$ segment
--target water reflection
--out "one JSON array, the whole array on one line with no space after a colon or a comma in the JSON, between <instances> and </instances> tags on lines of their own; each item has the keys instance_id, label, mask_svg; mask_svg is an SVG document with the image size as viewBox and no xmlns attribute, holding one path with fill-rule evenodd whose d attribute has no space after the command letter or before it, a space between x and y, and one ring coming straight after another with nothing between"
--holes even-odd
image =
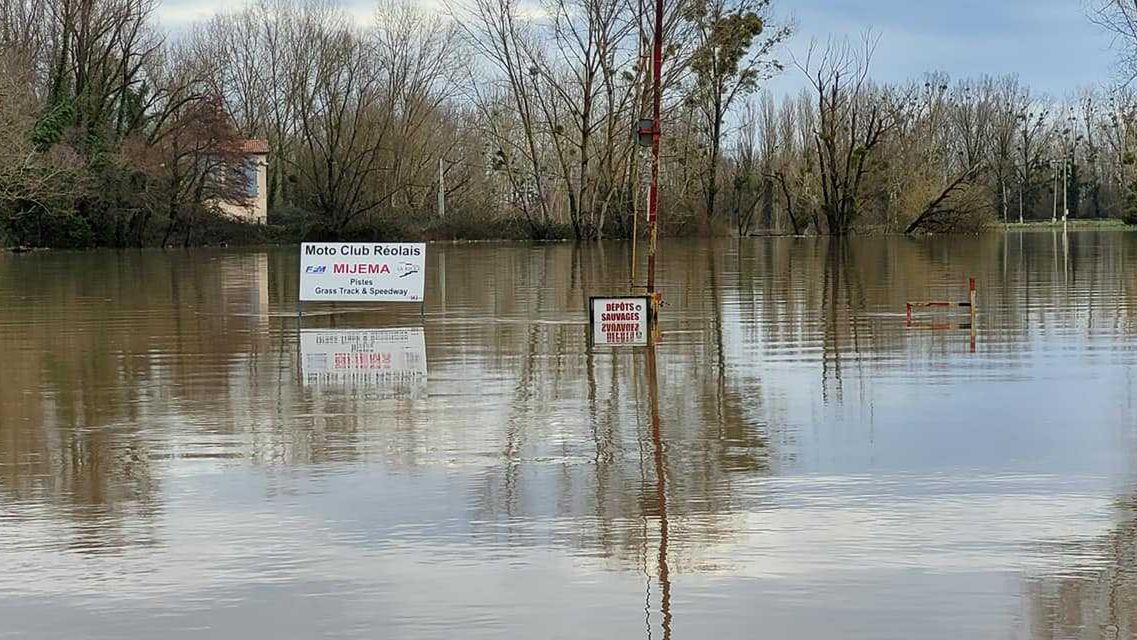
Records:
<instances>
[{"instance_id":1,"label":"water reflection","mask_svg":"<svg viewBox=\"0 0 1137 640\"><path fill-rule=\"evenodd\" d=\"M667 503L666 458L660 420L658 387L655 348L653 344L646 349L646 373L648 389L656 495L656 508L659 522L658 561L657 572L660 591L660 611L663 640L670 640L672 627L670 572L668 562L669 525ZM648 637L651 638L650 627Z\"/></svg>"},{"instance_id":2,"label":"water reflection","mask_svg":"<svg viewBox=\"0 0 1137 640\"><path fill-rule=\"evenodd\" d=\"M1026 637L1042 639L1065 638L1131 638L1137 634L1137 501L1137 495L1131 494L1116 503L1117 514L1122 521L1099 538L1065 540L1048 545L1048 549L1074 562L1048 569L1043 575L1028 578L1024 586L1027 601L1026 614L1023 625Z\"/></svg>"},{"instance_id":3,"label":"water reflection","mask_svg":"<svg viewBox=\"0 0 1137 640\"><path fill-rule=\"evenodd\" d=\"M417 308L330 305L295 324L295 252L48 253L0 258L0 617L19 635L115 637L200 637L203 618L214 635L390 637L469 637L693 635L714 627L721 637L749 637L760 617L773 637L1006 637L1009 628L1036 634L1015 611L1046 621L1099 596L1052 597L1118 583L1116 626L1133 616L1122 565L1103 572L1131 536L1129 516L1109 506L1137 488L1131 473L1137 358L1137 242L1131 233L1039 233L961 238L762 239L663 243L660 282L667 305L655 348L596 352L587 346L587 297L622 290L630 276L630 248L618 243L572 246L452 245L430 249L425 321ZM970 330L905 328L904 301L955 296L971 274L979 280L980 316ZM1040 626L1055 635L1098 637L1093 610Z\"/></svg>"},{"instance_id":4,"label":"water reflection","mask_svg":"<svg viewBox=\"0 0 1137 640\"><path fill-rule=\"evenodd\" d=\"M5 303L0 307L0 351L5 354L0 393L0 494L18 502L46 505L69 521L72 535L54 537L47 543L97 553L113 552L128 544L154 545L153 525L162 512L161 476L152 464L163 448L152 436L159 425L153 411L160 403L171 407L198 406L209 412L239 412L255 389L249 365L267 345L268 260L264 254L60 254L36 255L18 259L0 257L0 288ZM166 355L172 351L188 355L192 361L177 363ZM185 455L210 456L210 447L201 445ZM210 313L220 304L228 313Z\"/></svg>"},{"instance_id":5,"label":"water reflection","mask_svg":"<svg viewBox=\"0 0 1137 640\"><path fill-rule=\"evenodd\" d=\"M423 327L385 329L301 329L299 339L300 345L301 379L305 385L318 386L359 387L377 391L379 395L405 396L424 390L427 376L426 348Z\"/></svg>"}]
</instances>

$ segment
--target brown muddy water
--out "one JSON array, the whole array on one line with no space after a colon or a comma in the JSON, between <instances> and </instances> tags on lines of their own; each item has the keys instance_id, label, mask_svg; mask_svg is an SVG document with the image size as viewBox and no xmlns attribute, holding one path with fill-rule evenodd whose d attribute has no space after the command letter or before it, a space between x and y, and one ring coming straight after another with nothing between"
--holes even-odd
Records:
<instances>
[{"instance_id":1,"label":"brown muddy water","mask_svg":"<svg viewBox=\"0 0 1137 640\"><path fill-rule=\"evenodd\" d=\"M1120 638L1137 633L1137 233L1039 231L974 238L776 239L663 244L660 281L667 300L656 350L588 350L586 297L626 291L628 245L430 245L425 317L413 306L311 306L297 334L297 250L0 254L0 638L243 638ZM966 313L921 313L906 327L906 299L966 299L966 277L979 281L979 312L972 332Z\"/></svg>"}]
</instances>

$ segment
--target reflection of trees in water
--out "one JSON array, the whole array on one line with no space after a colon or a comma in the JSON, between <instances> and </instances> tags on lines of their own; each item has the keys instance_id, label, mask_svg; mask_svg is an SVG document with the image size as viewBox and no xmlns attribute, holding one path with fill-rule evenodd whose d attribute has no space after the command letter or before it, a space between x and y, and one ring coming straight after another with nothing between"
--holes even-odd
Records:
<instances>
[{"instance_id":1,"label":"reflection of trees in water","mask_svg":"<svg viewBox=\"0 0 1137 640\"><path fill-rule=\"evenodd\" d=\"M651 431L653 470L655 478L655 518L658 522L658 550L656 571L660 592L660 600L661 624L664 640L670 640L672 627L670 565L669 563L670 523L668 510L667 465L667 457L661 423L657 374L656 351L654 345L649 345L645 352L645 376L648 388L648 408ZM646 518L643 532L647 532ZM650 638L651 629L650 624L647 631ZM650 600L650 582L648 596Z\"/></svg>"},{"instance_id":2,"label":"reflection of trees in water","mask_svg":"<svg viewBox=\"0 0 1137 640\"><path fill-rule=\"evenodd\" d=\"M17 329L0 332L0 349L6 364L0 389L0 489L16 501L49 501L76 524L75 546L92 549L117 547L112 523L153 517L160 505L154 459L162 457L171 426L158 421L162 406L201 403L217 408L249 396L248 373L232 362L232 354L256 352L267 317L266 256L218 253L206 261L201 254L142 252L135 254L40 254L0 262L0 293L21 303L0 305L0 325Z\"/></svg>"},{"instance_id":3,"label":"reflection of trees in water","mask_svg":"<svg viewBox=\"0 0 1137 640\"><path fill-rule=\"evenodd\" d=\"M1065 244L1048 232L924 238L776 239L740 244L735 264L739 284L726 295L737 295L738 322L745 341L777 350L782 359L818 362L823 383L818 391L827 401L848 402L836 396L851 378L862 382L885 367L907 366L885 356L895 353L915 365L926 355L938 357L967 352L967 332L928 330L931 324L965 319L936 310L921 315L910 332L898 321L907 300L965 299L967 277L976 277L979 288L979 342L1003 352L998 362L978 361L975 366L1011 369L1024 352L1022 343L1055 338L1069 341L1071 329L1100 329L1126 333L1137 331L1137 234L1110 232L1071 232ZM858 367L857 376L847 375L849 366ZM1096 349L1087 357L1100 357L1104 352Z\"/></svg>"},{"instance_id":4,"label":"reflection of trees in water","mask_svg":"<svg viewBox=\"0 0 1137 640\"><path fill-rule=\"evenodd\" d=\"M985 315L996 309L998 314L994 320L1017 331L1020 338L1039 331L1050 332L1070 328L1071 324L1079 328L1107 328L1130 332L1137 328L1137 320L1133 312L1137 296L1137 286L1133 266L1137 258L1137 238L1134 234L1103 231L1084 231L1063 233L1060 228L1036 232L1013 233L993 237L1001 244L1000 253L1009 267L1005 272L1000 288L979 295L992 298L982 310Z\"/></svg>"},{"instance_id":5,"label":"reflection of trees in water","mask_svg":"<svg viewBox=\"0 0 1137 640\"><path fill-rule=\"evenodd\" d=\"M851 256L852 249L847 238L832 238L827 240L822 292L823 353L821 370L823 399L839 402L843 399L843 392L841 368L843 351L850 349L854 357L861 355L860 323L857 315L865 311L864 291ZM856 363L861 362L858 356Z\"/></svg>"},{"instance_id":6,"label":"reflection of trees in water","mask_svg":"<svg viewBox=\"0 0 1137 640\"><path fill-rule=\"evenodd\" d=\"M1061 557L1062 567L1025 579L1023 586L1024 635L1035 640L1137 638L1137 489L1116 501L1115 509L1119 522L1100 537L1088 539L1065 539L1041 550L1047 555ZM1134 368L1128 367L1125 374L1129 382L1127 396L1120 412L1121 424L1137 429L1137 382L1134 378Z\"/></svg>"},{"instance_id":7,"label":"reflection of trees in water","mask_svg":"<svg viewBox=\"0 0 1137 640\"><path fill-rule=\"evenodd\" d=\"M551 358L538 337L548 330L530 324L522 360L514 367L517 380L504 424L501 466L486 471L474 497L477 535L493 542L515 544L562 544L580 548L626 567L650 566L652 572L667 571L658 560L661 543L670 557L668 566L691 569L699 565L699 547L734 536L734 477L748 477L768 471L765 436L752 417L753 406L761 404L760 387L737 388L729 379L724 341L720 270L713 253L706 252L683 276L689 288L707 293L704 299L688 299L686 312L701 314L709 326L699 339L664 343L658 348L658 376L654 355L639 351L597 351L582 354L584 370L580 372L572 358ZM584 396L586 424L578 424L579 414L565 416L549 409L558 396L568 399ZM573 269L582 284L597 276L580 267L585 261L573 251ZM534 531L533 522L551 522L547 531ZM606 259L623 263L625 256L608 255Z\"/></svg>"},{"instance_id":8,"label":"reflection of trees in water","mask_svg":"<svg viewBox=\"0 0 1137 640\"><path fill-rule=\"evenodd\" d=\"M1075 638L1079 639L1130 638L1137 637L1137 517L1137 493L1128 497L1121 506L1127 517L1104 536L1096 540L1066 542L1056 551L1091 560L1086 566L1078 567L1053 575L1026 580L1024 591L1026 617L1024 621L1029 637L1040 640Z\"/></svg>"},{"instance_id":9,"label":"reflection of trees in water","mask_svg":"<svg viewBox=\"0 0 1137 640\"><path fill-rule=\"evenodd\" d=\"M408 469L467 453L487 469L471 499L481 536L506 535L519 544L534 534L514 523L551 518L549 538L601 555L621 567L645 565L657 534L643 524L659 516L643 353L585 353L583 322L586 296L625 290L630 256L626 244L568 246L459 245L431 248L426 333L432 395L428 402L376 401L364 391L334 394L298 386L292 319L269 315L268 300L289 311L298 275L292 250L268 254L214 252L0 256L0 348L6 356L0 389L0 490L18 500L47 500L66 510L128 514L158 508L162 460L193 456L280 465L335 464L368 458ZM665 336L657 354L660 430L665 449L672 566L678 570L701 566L699 548L734 536L740 482L769 472L795 433L782 428L790 418L784 394L771 393L770 356L810 371L809 387L795 392L820 405L859 408L871 403L873 374L917 361L910 341L926 340L943 353L955 347L947 336L906 333L900 320L905 299L960 293L969 274L980 280L981 327L1000 327L999 339L1009 342L1081 325L1135 331L1137 236L1130 234L1071 234L1067 242L1041 233L973 238L774 239L663 243L661 285L667 297ZM306 326L376 327L418 322L413 312L375 311L306 319ZM995 366L1006 368L1022 350L1012 348ZM448 269L443 279L436 268L443 252Z\"/></svg>"},{"instance_id":10,"label":"reflection of trees in water","mask_svg":"<svg viewBox=\"0 0 1137 640\"><path fill-rule=\"evenodd\" d=\"M1040 640L1072 639L1137 638L1137 489L1115 501L1114 512L1118 522L1102 535L1094 538L1065 538L1041 548L1040 555L1057 559L1054 568L1030 574L1023 582L1023 615L1019 636ZM1134 367L1126 367L1127 393L1119 408L1120 424L1127 426L1130 433L1137 427L1137 383Z\"/></svg>"}]
</instances>

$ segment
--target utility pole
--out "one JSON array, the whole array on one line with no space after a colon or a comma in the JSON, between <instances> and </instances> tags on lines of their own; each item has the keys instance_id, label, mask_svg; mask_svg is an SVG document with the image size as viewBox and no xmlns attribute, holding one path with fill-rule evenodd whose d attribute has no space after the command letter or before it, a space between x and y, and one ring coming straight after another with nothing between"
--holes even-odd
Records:
<instances>
[{"instance_id":1,"label":"utility pole","mask_svg":"<svg viewBox=\"0 0 1137 640\"><path fill-rule=\"evenodd\" d=\"M1031 114L1027 113L1022 116L1023 127L1022 132L1023 169L1019 187L1019 211L1018 220L1020 225L1024 223L1023 214L1023 207L1025 184L1029 176L1028 130L1028 124Z\"/></svg>"},{"instance_id":2,"label":"utility pole","mask_svg":"<svg viewBox=\"0 0 1137 640\"><path fill-rule=\"evenodd\" d=\"M439 157L438 176L438 191L437 200L438 216L440 219L445 217L445 195L443 158Z\"/></svg>"},{"instance_id":3,"label":"utility pole","mask_svg":"<svg viewBox=\"0 0 1137 640\"><path fill-rule=\"evenodd\" d=\"M1063 183L1062 187L1063 199L1063 216L1062 220L1064 224L1067 222L1068 216L1068 212L1067 189L1069 177L1068 176L1068 170L1069 166L1068 162L1068 158L1063 158Z\"/></svg>"},{"instance_id":4,"label":"utility pole","mask_svg":"<svg viewBox=\"0 0 1137 640\"><path fill-rule=\"evenodd\" d=\"M1006 181L1001 179L1003 218L1003 220L1005 225L1009 223L1008 210L1009 208L1007 198L1008 200Z\"/></svg>"},{"instance_id":5,"label":"utility pole","mask_svg":"<svg viewBox=\"0 0 1137 640\"><path fill-rule=\"evenodd\" d=\"M655 26L654 30L652 79L653 105L651 179L649 191L648 214L648 231L649 235L647 291L651 300L653 321L658 318L659 306L659 298L655 289L655 272L657 248L657 226L659 191L658 185L660 168L661 120L661 77L663 38L663 0L655 0Z\"/></svg>"},{"instance_id":6,"label":"utility pole","mask_svg":"<svg viewBox=\"0 0 1137 640\"><path fill-rule=\"evenodd\" d=\"M1054 174L1053 203L1052 220L1052 224L1055 224L1057 220L1057 204L1058 194L1057 190L1058 184L1058 167L1056 158L1053 166Z\"/></svg>"},{"instance_id":7,"label":"utility pole","mask_svg":"<svg viewBox=\"0 0 1137 640\"><path fill-rule=\"evenodd\" d=\"M1068 115L1067 120L1067 125L1063 133L1063 216L1062 220L1065 226L1069 213L1067 195L1070 165L1074 152L1074 148L1077 144L1076 137L1072 145L1070 140L1071 136L1072 125L1071 124L1074 120L1073 115Z\"/></svg>"}]
</instances>

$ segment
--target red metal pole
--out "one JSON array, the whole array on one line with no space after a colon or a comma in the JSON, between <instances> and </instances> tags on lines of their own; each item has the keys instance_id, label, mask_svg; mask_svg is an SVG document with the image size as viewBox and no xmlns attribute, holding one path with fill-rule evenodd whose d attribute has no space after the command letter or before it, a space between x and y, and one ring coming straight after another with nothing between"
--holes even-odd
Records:
<instances>
[{"instance_id":1,"label":"red metal pole","mask_svg":"<svg viewBox=\"0 0 1137 640\"><path fill-rule=\"evenodd\" d=\"M663 36L663 0L655 0L655 27L654 32L652 81L653 101L652 162L648 209L649 243L647 286L648 295L651 297L653 318L658 315L658 300L655 289L655 271L657 244L658 186L660 167L661 118L661 79Z\"/></svg>"}]
</instances>

